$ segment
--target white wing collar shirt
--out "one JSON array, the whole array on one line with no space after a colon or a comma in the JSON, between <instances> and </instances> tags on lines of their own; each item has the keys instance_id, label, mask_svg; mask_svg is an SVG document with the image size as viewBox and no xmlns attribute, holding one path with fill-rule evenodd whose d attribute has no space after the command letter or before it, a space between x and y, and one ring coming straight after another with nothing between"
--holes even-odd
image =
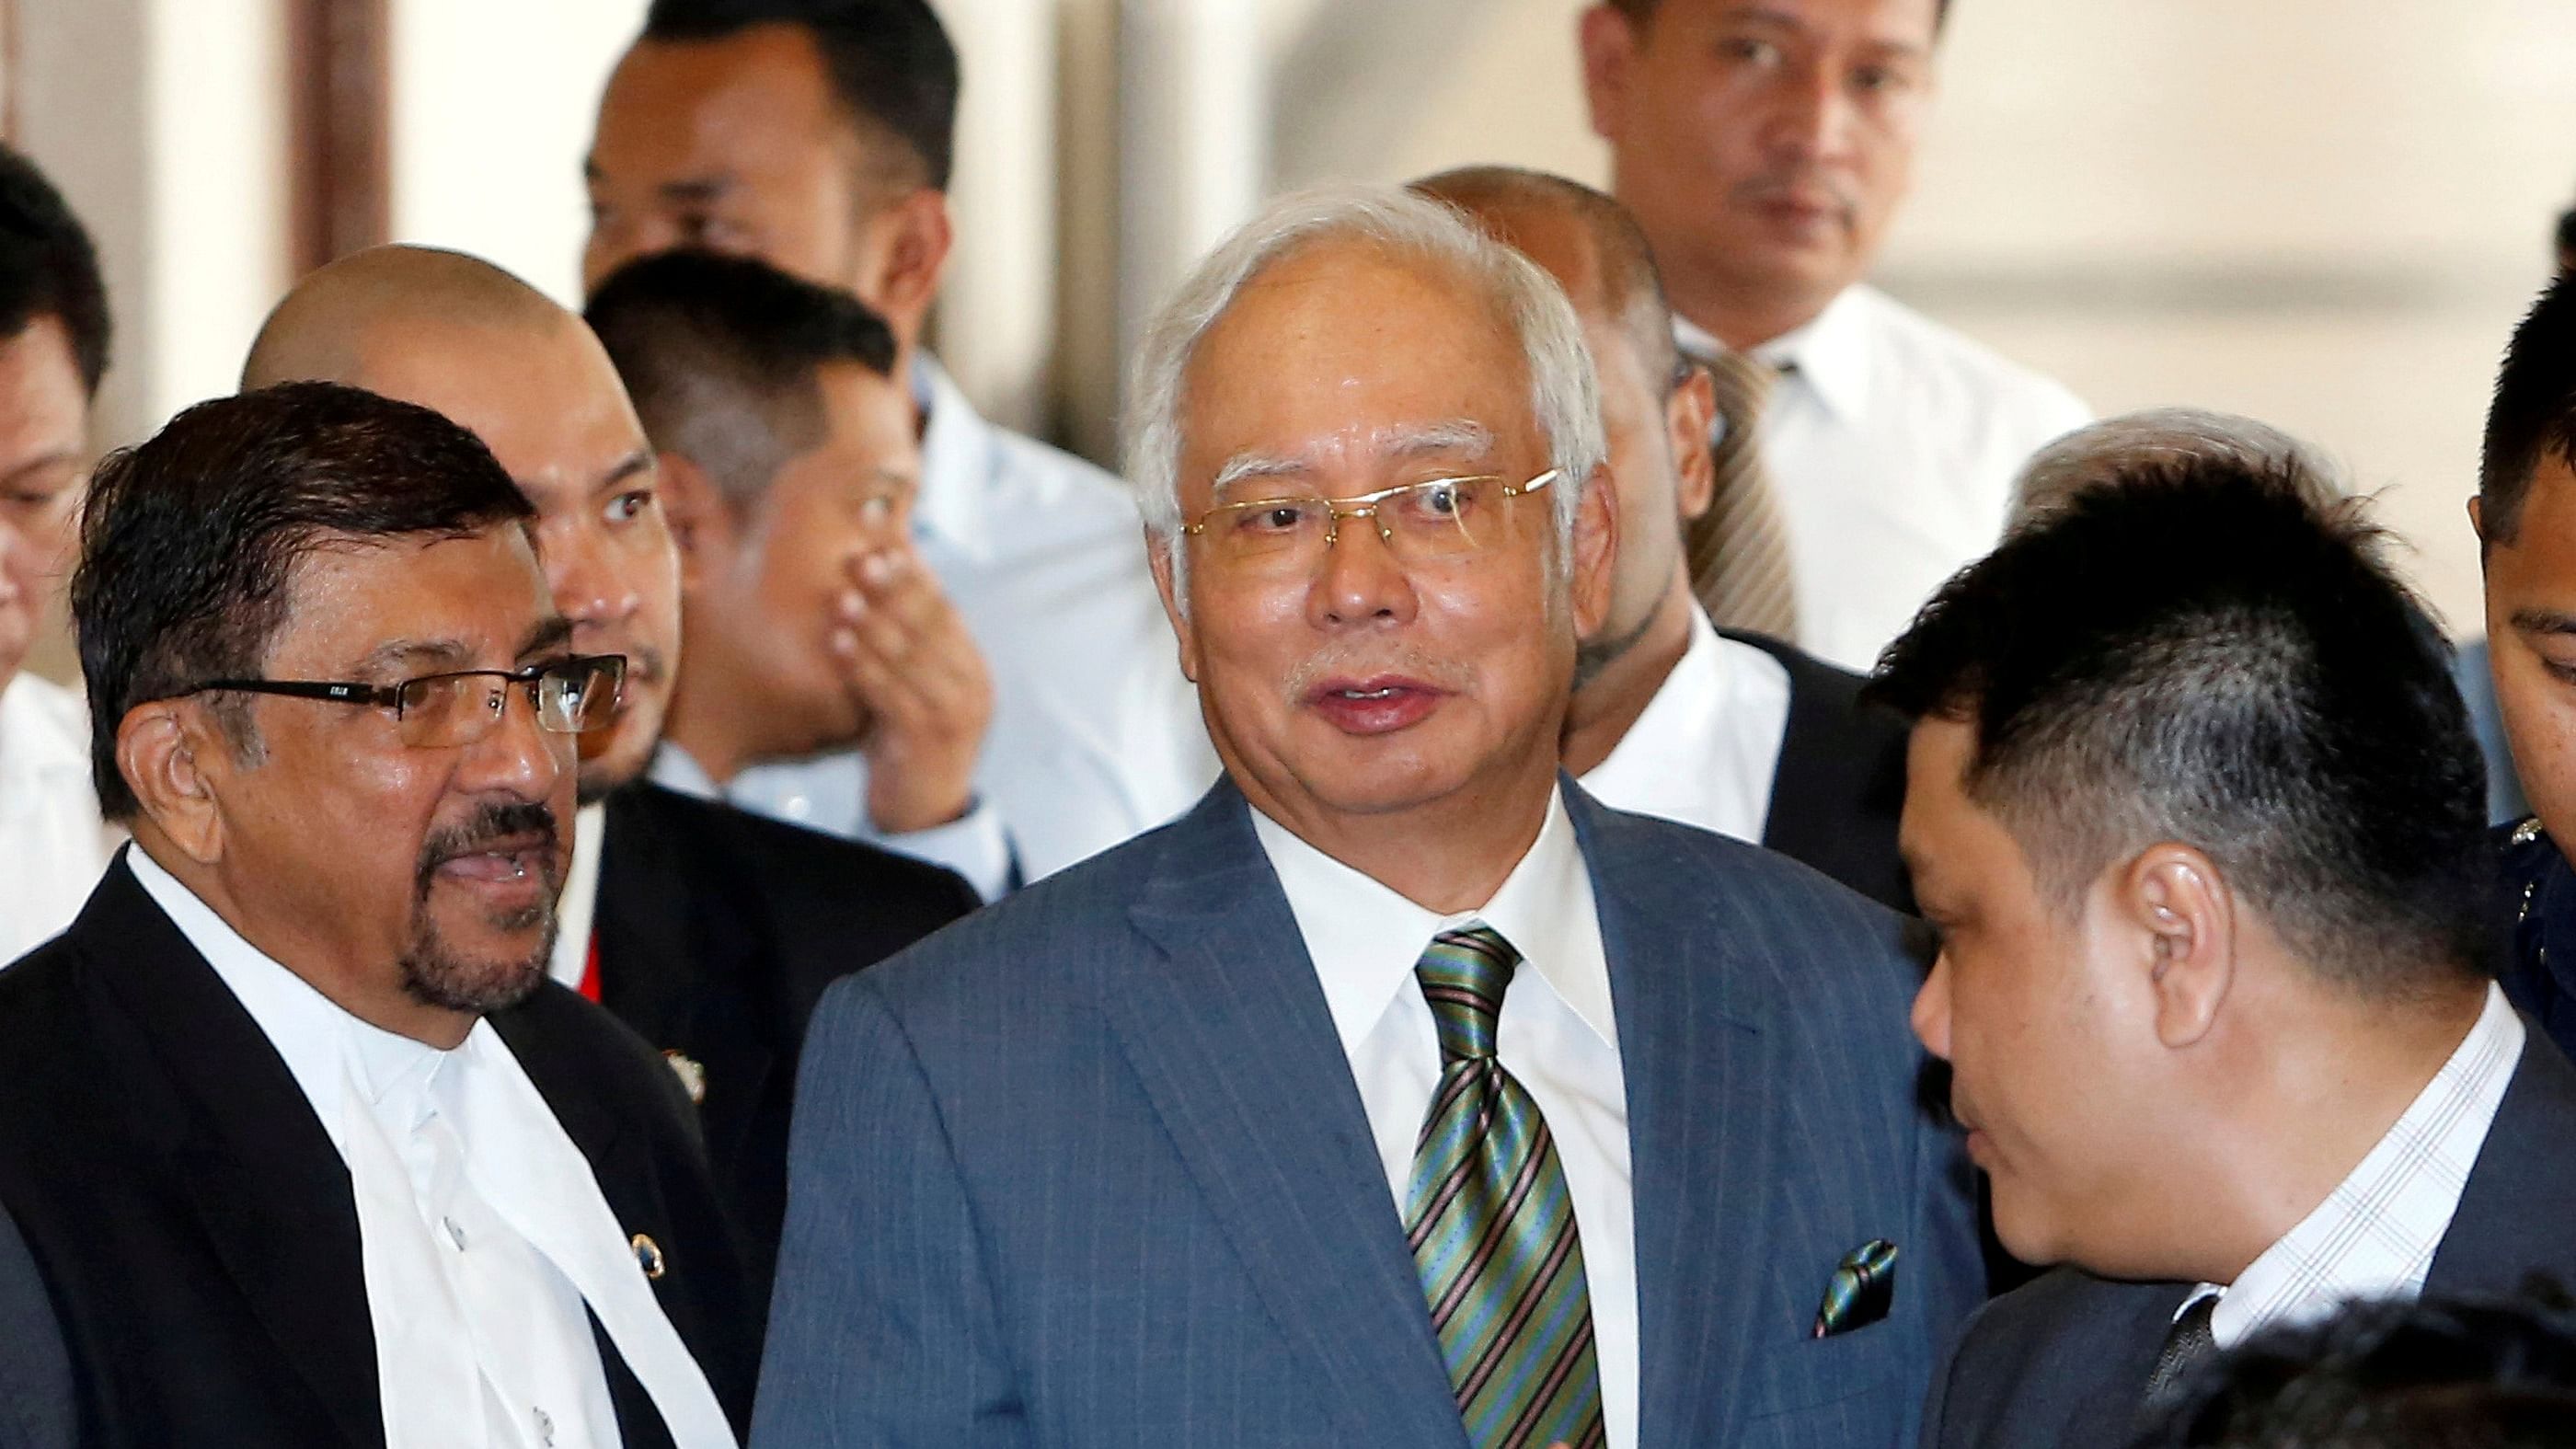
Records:
<instances>
[{"instance_id":1,"label":"white wing collar shirt","mask_svg":"<svg viewBox=\"0 0 2576 1449\"><path fill-rule=\"evenodd\" d=\"M1440 1076L1437 1026L1413 972L1436 933L1480 921L1502 934L1525 959L1505 996L1498 1021L1496 1055L1535 1100L1555 1139L1574 1210L1591 1298L1607 1445L1627 1449L1637 1444L1640 1359L1628 1117L1610 980L1588 870L1560 796L1554 797L1537 841L1481 910L1447 916L1425 909L1373 879L1333 859L1256 810L1253 825L1287 898L1353 1072L1398 1215L1402 1212L1418 1137Z\"/></svg>"},{"instance_id":2,"label":"white wing collar shirt","mask_svg":"<svg viewBox=\"0 0 2576 1449\"><path fill-rule=\"evenodd\" d=\"M1771 390L1762 419L1762 455L1788 530L1798 624L1796 644L1833 664L1864 673L1950 573L1989 551L2001 535L2015 474L2037 448L2092 418L2069 390L1862 284L1846 288L1808 325L1754 349L1752 355L1785 373ZM1706 355L1724 348L1701 329L1676 317L1676 333L1685 351Z\"/></svg>"},{"instance_id":3,"label":"white wing collar shirt","mask_svg":"<svg viewBox=\"0 0 2576 1449\"><path fill-rule=\"evenodd\" d=\"M1585 790L1608 806L1717 832L1753 844L1761 843L1790 709L1791 687L1786 668L1766 651L1720 635L1697 605L1692 606L1690 644L1647 705L1609 755L1580 779Z\"/></svg>"},{"instance_id":4,"label":"white wing collar shirt","mask_svg":"<svg viewBox=\"0 0 2576 1449\"><path fill-rule=\"evenodd\" d=\"M1088 463L987 422L926 354L915 365L915 393L925 411L922 484L914 515L916 545L983 651L995 684L995 711L977 776L983 799L995 808L1023 876L1036 879L1164 822L1190 806L1216 778L1217 764L1150 576L1134 496L1123 482ZM866 827L865 761L854 753L746 769L725 794L743 807L906 851L908 838L877 838ZM983 888L987 878L953 860L932 856Z\"/></svg>"},{"instance_id":5,"label":"white wing collar shirt","mask_svg":"<svg viewBox=\"0 0 2576 1449\"><path fill-rule=\"evenodd\" d=\"M286 1064L350 1171L388 1449L612 1449L621 1441L590 1316L605 1329L682 1449L728 1449L736 1442L710 1385L659 1307L589 1167L495 1029L479 1020L461 1046L446 1052L360 1021L251 944L138 848L126 857L140 884L227 984Z\"/></svg>"},{"instance_id":6,"label":"white wing collar shirt","mask_svg":"<svg viewBox=\"0 0 2576 1449\"><path fill-rule=\"evenodd\" d=\"M2525 1047L2526 1028L2499 986L2489 983L2484 1009L2469 1034L2393 1126L2326 1200L2250 1264L2232 1285L2201 1284L2177 1310L2175 1317L2208 1296L2220 1297L2209 1324L2215 1345L2225 1350L2264 1326L2310 1324L2355 1298L2416 1298L2459 1205L2462 1193Z\"/></svg>"},{"instance_id":7,"label":"white wing collar shirt","mask_svg":"<svg viewBox=\"0 0 2576 1449\"><path fill-rule=\"evenodd\" d=\"M0 688L0 954L4 966L68 926L96 884L111 857L118 833L103 825L92 783L87 714L78 695L23 671Z\"/></svg>"}]
</instances>

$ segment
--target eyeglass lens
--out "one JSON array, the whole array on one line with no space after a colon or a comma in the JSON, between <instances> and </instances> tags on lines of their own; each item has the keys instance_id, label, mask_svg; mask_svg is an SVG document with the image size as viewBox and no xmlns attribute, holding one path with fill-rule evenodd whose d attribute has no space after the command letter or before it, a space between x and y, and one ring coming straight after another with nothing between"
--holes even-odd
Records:
<instances>
[{"instance_id":1,"label":"eyeglass lens","mask_svg":"<svg viewBox=\"0 0 2576 1449\"><path fill-rule=\"evenodd\" d=\"M1264 566L1313 562L1340 527L1375 527L1400 560L1425 561L1454 558L1475 552L1497 534L1505 492L1501 480L1489 478L1435 479L1391 492L1373 503L1355 506L1319 498L1260 500L1218 510L1207 531L1210 544L1225 562Z\"/></svg>"},{"instance_id":2,"label":"eyeglass lens","mask_svg":"<svg viewBox=\"0 0 2576 1449\"><path fill-rule=\"evenodd\" d=\"M432 676L407 681L402 687L400 710L401 735L408 745L443 747L473 743L489 733L506 711L511 688L529 690L540 729L552 734L577 734L605 726L613 715L623 660L590 658L549 666L530 680L489 673L466 673Z\"/></svg>"}]
</instances>

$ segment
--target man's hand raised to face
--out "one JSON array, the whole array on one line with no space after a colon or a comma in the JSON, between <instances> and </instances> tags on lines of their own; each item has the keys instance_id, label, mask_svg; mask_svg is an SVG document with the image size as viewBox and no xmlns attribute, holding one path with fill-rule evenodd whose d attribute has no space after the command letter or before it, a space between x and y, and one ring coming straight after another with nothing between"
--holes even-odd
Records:
<instances>
[{"instance_id":1,"label":"man's hand raised to face","mask_svg":"<svg viewBox=\"0 0 2576 1449\"><path fill-rule=\"evenodd\" d=\"M954 823L972 808L975 769L994 706L989 670L958 612L908 543L895 543L852 559L833 644L849 688L870 717L859 747L869 763L868 811L876 829L894 835Z\"/></svg>"}]
</instances>

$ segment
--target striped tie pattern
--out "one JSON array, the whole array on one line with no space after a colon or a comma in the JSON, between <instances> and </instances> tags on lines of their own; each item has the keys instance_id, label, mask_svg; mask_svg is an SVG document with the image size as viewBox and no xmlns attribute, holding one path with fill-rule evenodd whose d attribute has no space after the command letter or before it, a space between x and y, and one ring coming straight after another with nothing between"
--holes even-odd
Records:
<instances>
[{"instance_id":1,"label":"striped tie pattern","mask_svg":"<svg viewBox=\"0 0 2576 1449\"><path fill-rule=\"evenodd\" d=\"M1561 1443L1592 1449L1604 1444L1601 1396L1583 1255L1566 1180L1546 1122L1527 1090L1495 1059L1499 1007L1520 956L1497 932L1479 926L1440 934L1420 958L1415 972L1436 1020L1443 1070L1415 1152L1405 1214L1409 1240L1470 1442L1479 1449L1515 1449Z\"/></svg>"},{"instance_id":2,"label":"striped tie pattern","mask_svg":"<svg viewBox=\"0 0 2576 1449\"><path fill-rule=\"evenodd\" d=\"M1730 350L1696 357L1712 374L1721 426L1711 448L1714 484L1710 509L1688 525L1687 556L1694 592L1716 625L1793 641L1797 624L1794 576L1785 517L1758 445L1764 406L1781 373L1772 366Z\"/></svg>"}]
</instances>

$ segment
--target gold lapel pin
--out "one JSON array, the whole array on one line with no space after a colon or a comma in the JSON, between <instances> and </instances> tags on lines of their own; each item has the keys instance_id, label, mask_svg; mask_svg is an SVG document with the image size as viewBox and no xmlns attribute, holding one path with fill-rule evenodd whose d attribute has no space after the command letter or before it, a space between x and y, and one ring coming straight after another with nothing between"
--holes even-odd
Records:
<instances>
[{"instance_id":1,"label":"gold lapel pin","mask_svg":"<svg viewBox=\"0 0 2576 1449\"><path fill-rule=\"evenodd\" d=\"M649 1280L660 1280L666 1272L666 1260L662 1251L649 1235L638 1233L631 1238L630 1247L639 1266Z\"/></svg>"},{"instance_id":2,"label":"gold lapel pin","mask_svg":"<svg viewBox=\"0 0 2576 1449\"><path fill-rule=\"evenodd\" d=\"M693 1105L703 1105L706 1087L705 1069L699 1062L676 1050L666 1050L663 1054L666 1061L682 1083Z\"/></svg>"}]
</instances>

